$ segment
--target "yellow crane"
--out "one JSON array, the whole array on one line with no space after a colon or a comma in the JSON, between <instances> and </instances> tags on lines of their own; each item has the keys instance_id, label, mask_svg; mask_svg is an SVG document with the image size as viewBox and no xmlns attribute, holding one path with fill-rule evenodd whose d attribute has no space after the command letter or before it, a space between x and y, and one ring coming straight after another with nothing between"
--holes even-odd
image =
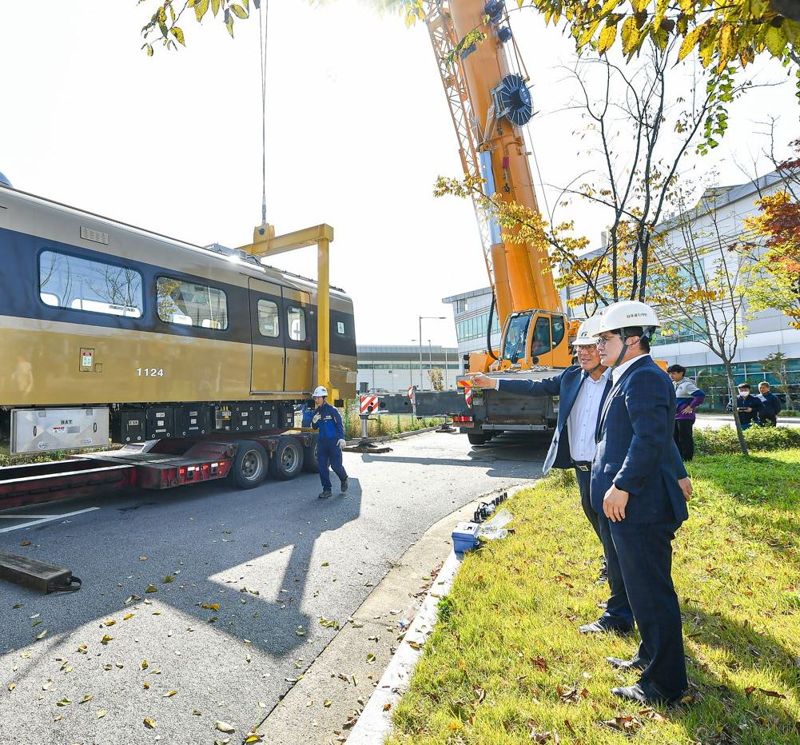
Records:
<instances>
[{"instance_id":1,"label":"yellow crane","mask_svg":"<svg viewBox=\"0 0 800 745\"><path fill-rule=\"evenodd\" d=\"M497 195L501 199L539 211L522 128L533 115L528 75L512 34L502 0L432 0L422 5L459 146L464 175L483 178L485 196ZM480 229L484 257L502 334L501 350L470 354L470 372L517 367L523 369L537 365L562 368L571 364L567 319L543 250L529 244L513 242L513 231L503 236L497 223L474 198L474 205Z\"/></svg>"}]
</instances>

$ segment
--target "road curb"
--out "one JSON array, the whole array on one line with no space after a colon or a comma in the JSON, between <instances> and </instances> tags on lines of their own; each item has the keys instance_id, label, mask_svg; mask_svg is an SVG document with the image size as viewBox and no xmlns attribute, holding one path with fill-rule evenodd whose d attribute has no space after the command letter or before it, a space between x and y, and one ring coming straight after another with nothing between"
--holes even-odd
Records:
<instances>
[{"instance_id":1,"label":"road curb","mask_svg":"<svg viewBox=\"0 0 800 745\"><path fill-rule=\"evenodd\" d=\"M347 745L380 745L391 732L393 711L396 705L408 689L414 669L424 651L424 646L435 627L438 617L438 602L448 595L464 557L451 551L435 581L432 585L414 619L347 739ZM506 492L510 498L523 489L531 488L527 483L489 492L475 500L475 505L498 493ZM447 520L463 512L462 508L442 520Z\"/></svg>"}]
</instances>

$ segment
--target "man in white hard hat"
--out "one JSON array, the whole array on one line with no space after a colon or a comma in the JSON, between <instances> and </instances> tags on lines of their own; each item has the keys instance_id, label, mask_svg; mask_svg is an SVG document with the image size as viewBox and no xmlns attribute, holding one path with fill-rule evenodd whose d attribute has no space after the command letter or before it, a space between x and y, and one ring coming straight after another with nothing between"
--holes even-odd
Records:
<instances>
[{"instance_id":1,"label":"man in white hard hat","mask_svg":"<svg viewBox=\"0 0 800 745\"><path fill-rule=\"evenodd\" d=\"M313 392L314 403L316 408L312 420L312 427L319 431L317 450L318 468L323 490L319 495L319 499L326 499L332 496L332 488L329 472L329 464L339 478L341 485L341 493L345 493L348 488L348 476L343 466L342 459L342 449L345 445L344 430L341 416L336 408L325 402L329 391L323 386L318 386Z\"/></svg>"},{"instance_id":2,"label":"man in white hard hat","mask_svg":"<svg viewBox=\"0 0 800 745\"><path fill-rule=\"evenodd\" d=\"M649 340L660 323L654 310L642 302L624 301L608 306L601 315L598 330L598 347L602 364L612 367L613 386L601 410L597 431L598 444L592 466L591 483L592 504L600 516L599 524L612 577L612 565L618 567L625 586L612 583L609 609L622 600L619 595L625 593L641 636L640 648L632 659L606 658L615 668L640 670L637 684L611 689L615 695L644 704L676 702L688 687L679 606L671 577L672 541L675 531L688 516L686 501L691 491L684 492L679 483L681 469L674 456L673 426L676 404L674 385L649 355Z\"/></svg>"},{"instance_id":3,"label":"man in white hard hat","mask_svg":"<svg viewBox=\"0 0 800 745\"><path fill-rule=\"evenodd\" d=\"M596 447L595 434L600 407L610 387L610 371L601 363L596 344L597 317L590 317L581 324L573 344L578 364L567 368L557 376L540 381L493 378L479 373L472 378L473 385L482 388L492 388L519 395L542 396L560 396L557 425L542 470L545 475L553 468L574 468L583 510L597 536L601 541L597 514L591 505L589 488L591 464ZM629 610L624 624L630 629L632 618ZM600 578L605 580L605 561Z\"/></svg>"}]
</instances>

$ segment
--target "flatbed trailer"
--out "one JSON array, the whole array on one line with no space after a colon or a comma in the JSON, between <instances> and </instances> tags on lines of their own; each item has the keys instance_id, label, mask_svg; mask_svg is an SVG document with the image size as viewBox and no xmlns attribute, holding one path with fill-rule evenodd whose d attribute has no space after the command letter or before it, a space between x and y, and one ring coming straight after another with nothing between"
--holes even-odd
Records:
<instances>
[{"instance_id":1,"label":"flatbed trailer","mask_svg":"<svg viewBox=\"0 0 800 745\"><path fill-rule=\"evenodd\" d=\"M305 470L316 471L315 438L311 432L298 431L248 432L247 439L218 433L209 438L185 440L172 439L154 440L113 450L83 454L63 460L0 468L0 510L38 503L83 497L95 497L140 489L161 490L227 478L237 488L245 489L257 487L269 475L278 480L287 480L295 477Z\"/></svg>"}]
</instances>

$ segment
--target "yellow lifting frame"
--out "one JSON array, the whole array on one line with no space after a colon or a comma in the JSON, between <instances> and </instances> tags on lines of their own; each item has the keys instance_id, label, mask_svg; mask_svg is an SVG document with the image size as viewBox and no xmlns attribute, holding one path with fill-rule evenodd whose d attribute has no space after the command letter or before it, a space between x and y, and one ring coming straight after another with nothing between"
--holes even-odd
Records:
<instances>
[{"instance_id":1,"label":"yellow lifting frame","mask_svg":"<svg viewBox=\"0 0 800 745\"><path fill-rule=\"evenodd\" d=\"M254 228L253 243L243 246L239 249L257 257L271 256L309 246L316 245L318 270L317 292L317 384L325 386L329 393L329 401L340 399L339 392L331 387L330 370L330 293L329 270L329 249L334 237L334 230L330 225L321 224L278 236L274 236L274 227L270 225L261 225Z\"/></svg>"}]
</instances>

